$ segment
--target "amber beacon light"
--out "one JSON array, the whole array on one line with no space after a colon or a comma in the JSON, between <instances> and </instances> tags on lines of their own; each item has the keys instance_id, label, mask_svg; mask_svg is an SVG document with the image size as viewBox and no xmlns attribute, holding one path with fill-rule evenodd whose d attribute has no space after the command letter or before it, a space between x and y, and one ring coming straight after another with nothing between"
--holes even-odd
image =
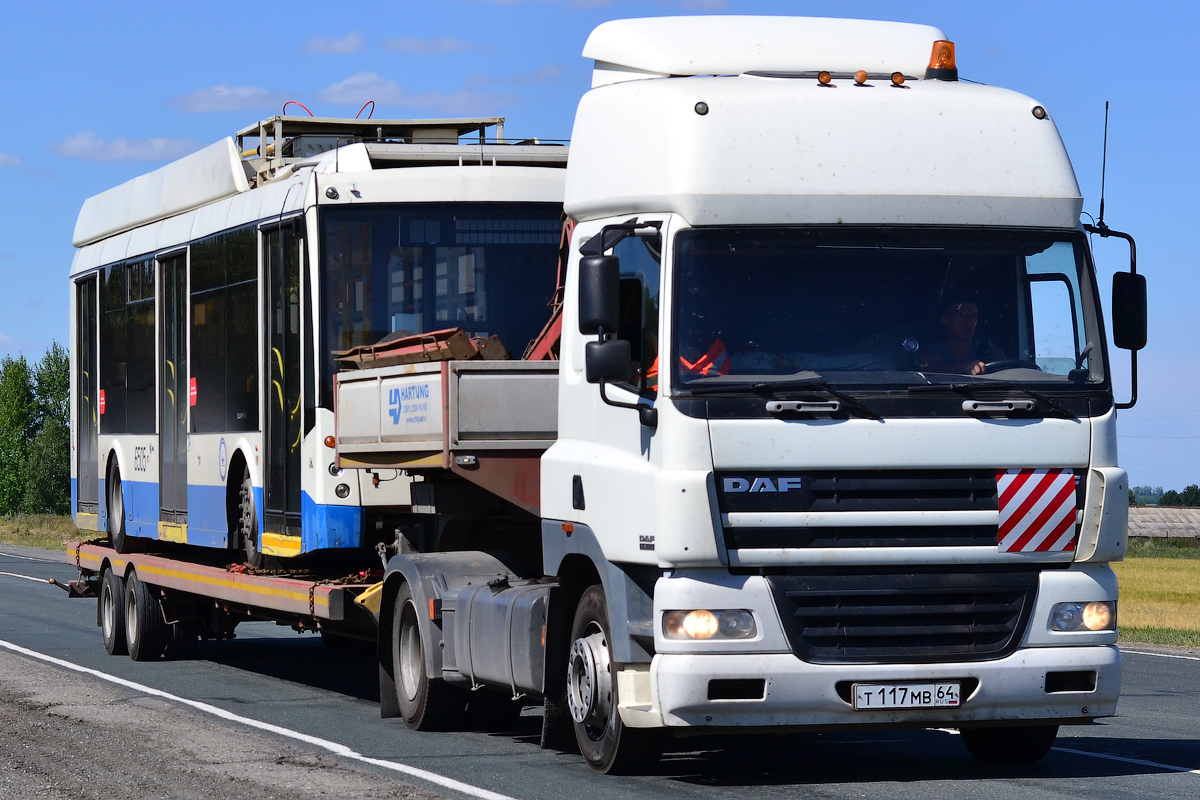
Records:
<instances>
[{"instance_id":1,"label":"amber beacon light","mask_svg":"<svg viewBox=\"0 0 1200 800\"><path fill-rule=\"evenodd\" d=\"M938 40L933 43L930 61L925 74L925 79L934 79L948 81L958 81L958 73L955 60L955 47L953 42L945 40Z\"/></svg>"}]
</instances>

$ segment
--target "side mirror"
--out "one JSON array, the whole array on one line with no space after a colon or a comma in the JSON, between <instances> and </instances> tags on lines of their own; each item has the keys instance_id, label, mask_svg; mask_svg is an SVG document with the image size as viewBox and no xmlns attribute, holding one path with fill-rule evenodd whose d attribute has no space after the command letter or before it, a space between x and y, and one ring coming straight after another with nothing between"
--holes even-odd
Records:
<instances>
[{"instance_id":1,"label":"side mirror","mask_svg":"<svg viewBox=\"0 0 1200 800\"><path fill-rule=\"evenodd\" d=\"M619 259L615 256L583 256L579 263L579 294L578 301L579 321L578 325L580 333L587 335L595 335L602 329L607 333L615 333L619 323Z\"/></svg>"},{"instance_id":2,"label":"side mirror","mask_svg":"<svg viewBox=\"0 0 1200 800\"><path fill-rule=\"evenodd\" d=\"M585 347L585 378L590 383L606 382L613 383L630 382L633 370L630 344L627 340L611 339L604 342L586 342Z\"/></svg>"},{"instance_id":3,"label":"side mirror","mask_svg":"<svg viewBox=\"0 0 1200 800\"><path fill-rule=\"evenodd\" d=\"M1118 348L1135 351L1145 348L1147 338L1147 300L1146 281L1143 275L1124 272L1119 272L1113 275L1112 293L1114 345Z\"/></svg>"}]
</instances>

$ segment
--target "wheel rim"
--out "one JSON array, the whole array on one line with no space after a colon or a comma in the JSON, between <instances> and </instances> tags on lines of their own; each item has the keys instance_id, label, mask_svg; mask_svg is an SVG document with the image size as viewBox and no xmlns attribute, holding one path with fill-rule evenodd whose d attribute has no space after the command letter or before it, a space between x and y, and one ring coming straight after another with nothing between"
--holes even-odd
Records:
<instances>
[{"instance_id":1,"label":"wheel rim","mask_svg":"<svg viewBox=\"0 0 1200 800\"><path fill-rule=\"evenodd\" d=\"M608 725L612 710L612 693L611 660L606 635L593 623L588 630L592 632L575 640L569 656L567 694L568 708L573 720L587 729L590 738L596 739L602 736Z\"/></svg>"},{"instance_id":2,"label":"wheel rim","mask_svg":"<svg viewBox=\"0 0 1200 800\"><path fill-rule=\"evenodd\" d=\"M119 472L114 471L112 482L112 486L110 502L111 511L110 516L110 527L114 525L113 520L115 520L114 532L119 532L124 518L122 484Z\"/></svg>"},{"instance_id":3,"label":"wheel rim","mask_svg":"<svg viewBox=\"0 0 1200 800\"><path fill-rule=\"evenodd\" d=\"M126 630L126 636L128 643L132 646L136 646L138 639L138 623L136 603L136 595L131 586L127 593L125 610Z\"/></svg>"},{"instance_id":4,"label":"wheel rim","mask_svg":"<svg viewBox=\"0 0 1200 800\"><path fill-rule=\"evenodd\" d=\"M419 628L416 619L415 609L409 602L404 608L400 627L399 656L399 666L401 690L408 701L416 701L423 659Z\"/></svg>"},{"instance_id":5,"label":"wheel rim","mask_svg":"<svg viewBox=\"0 0 1200 800\"><path fill-rule=\"evenodd\" d=\"M102 631L103 635L106 640L111 640L113 636L113 632L115 625L115 605L112 590L107 576L102 587L101 604L101 613Z\"/></svg>"}]
</instances>

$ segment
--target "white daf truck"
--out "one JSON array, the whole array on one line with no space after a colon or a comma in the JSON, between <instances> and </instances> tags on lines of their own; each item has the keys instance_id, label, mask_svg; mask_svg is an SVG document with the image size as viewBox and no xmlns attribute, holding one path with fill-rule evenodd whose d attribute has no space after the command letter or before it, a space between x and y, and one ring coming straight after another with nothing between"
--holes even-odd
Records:
<instances>
[{"instance_id":1,"label":"white daf truck","mask_svg":"<svg viewBox=\"0 0 1200 800\"><path fill-rule=\"evenodd\" d=\"M1080 224L1081 192L1049 109L1015 91L958 81L953 46L938 29L912 24L801 18L707 17L614 21L595 29L583 53L595 61L592 89L580 101L568 159L565 210L574 227L562 288L558 361L470 367L470 362L360 370L338 375L337 448L341 467L404 468L413 479L413 517L389 563L379 611L383 709L417 729L452 724L470 688L543 698L546 742L569 724L589 765L602 772L636 769L656 760L665 735L886 727L957 727L971 753L984 761L1029 762L1047 754L1062 724L1083 724L1115 713L1121 677L1114 562L1126 551L1127 477L1116 461L1116 408L1108 344L1087 234L1129 236ZM1145 342L1145 281L1133 267L1113 282L1114 344L1136 352ZM419 397L430 412L410 415L400 398Z\"/></svg>"}]
</instances>

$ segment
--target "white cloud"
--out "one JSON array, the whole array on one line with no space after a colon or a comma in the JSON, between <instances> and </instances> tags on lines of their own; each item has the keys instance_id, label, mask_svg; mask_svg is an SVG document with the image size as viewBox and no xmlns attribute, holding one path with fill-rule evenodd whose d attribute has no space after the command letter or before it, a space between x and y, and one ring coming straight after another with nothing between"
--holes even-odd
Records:
<instances>
[{"instance_id":1,"label":"white cloud","mask_svg":"<svg viewBox=\"0 0 1200 800\"><path fill-rule=\"evenodd\" d=\"M11 346L15 344L15 339L12 337L0 331L0 345Z\"/></svg>"},{"instance_id":2,"label":"white cloud","mask_svg":"<svg viewBox=\"0 0 1200 800\"><path fill-rule=\"evenodd\" d=\"M467 84L468 88L495 85L525 85L556 80L562 76L563 68L556 64L549 64L535 71L520 73L505 77L495 76L485 72L476 72L468 78Z\"/></svg>"},{"instance_id":3,"label":"white cloud","mask_svg":"<svg viewBox=\"0 0 1200 800\"><path fill-rule=\"evenodd\" d=\"M198 90L173 99L169 102L178 109L187 112L219 112L235 110L263 108L280 105L288 99L281 94L261 88L249 86L230 86L226 83Z\"/></svg>"},{"instance_id":4,"label":"white cloud","mask_svg":"<svg viewBox=\"0 0 1200 800\"><path fill-rule=\"evenodd\" d=\"M401 38L391 38L383 40L383 46L388 49L409 53L424 55L431 55L468 52L474 50L478 51L484 49L480 46L469 43L465 41L449 37L442 37L434 39L424 39L412 37L405 37Z\"/></svg>"},{"instance_id":5,"label":"white cloud","mask_svg":"<svg viewBox=\"0 0 1200 800\"><path fill-rule=\"evenodd\" d=\"M20 166L22 164L22 160L18 156L0 152L0 168Z\"/></svg>"},{"instance_id":6,"label":"white cloud","mask_svg":"<svg viewBox=\"0 0 1200 800\"><path fill-rule=\"evenodd\" d=\"M324 54L343 55L362 51L367 47L364 37L356 31L352 31L343 37L337 38L314 37L309 39L302 48L304 52L316 54Z\"/></svg>"},{"instance_id":7,"label":"white cloud","mask_svg":"<svg viewBox=\"0 0 1200 800\"><path fill-rule=\"evenodd\" d=\"M496 108L514 102L517 98L514 94L502 92L482 92L461 89L448 93L437 91L413 93L391 80L383 77L374 72L361 72L323 89L316 95L320 101L334 105L358 105L372 99L381 105L400 106L447 114L481 114L496 110Z\"/></svg>"},{"instance_id":8,"label":"white cloud","mask_svg":"<svg viewBox=\"0 0 1200 800\"><path fill-rule=\"evenodd\" d=\"M120 137L107 141L99 138L94 130L87 130L66 136L61 142L52 142L47 146L52 152L61 156L92 161L165 161L175 159L194 151L197 146L195 140L161 137L142 139L131 139Z\"/></svg>"}]
</instances>

